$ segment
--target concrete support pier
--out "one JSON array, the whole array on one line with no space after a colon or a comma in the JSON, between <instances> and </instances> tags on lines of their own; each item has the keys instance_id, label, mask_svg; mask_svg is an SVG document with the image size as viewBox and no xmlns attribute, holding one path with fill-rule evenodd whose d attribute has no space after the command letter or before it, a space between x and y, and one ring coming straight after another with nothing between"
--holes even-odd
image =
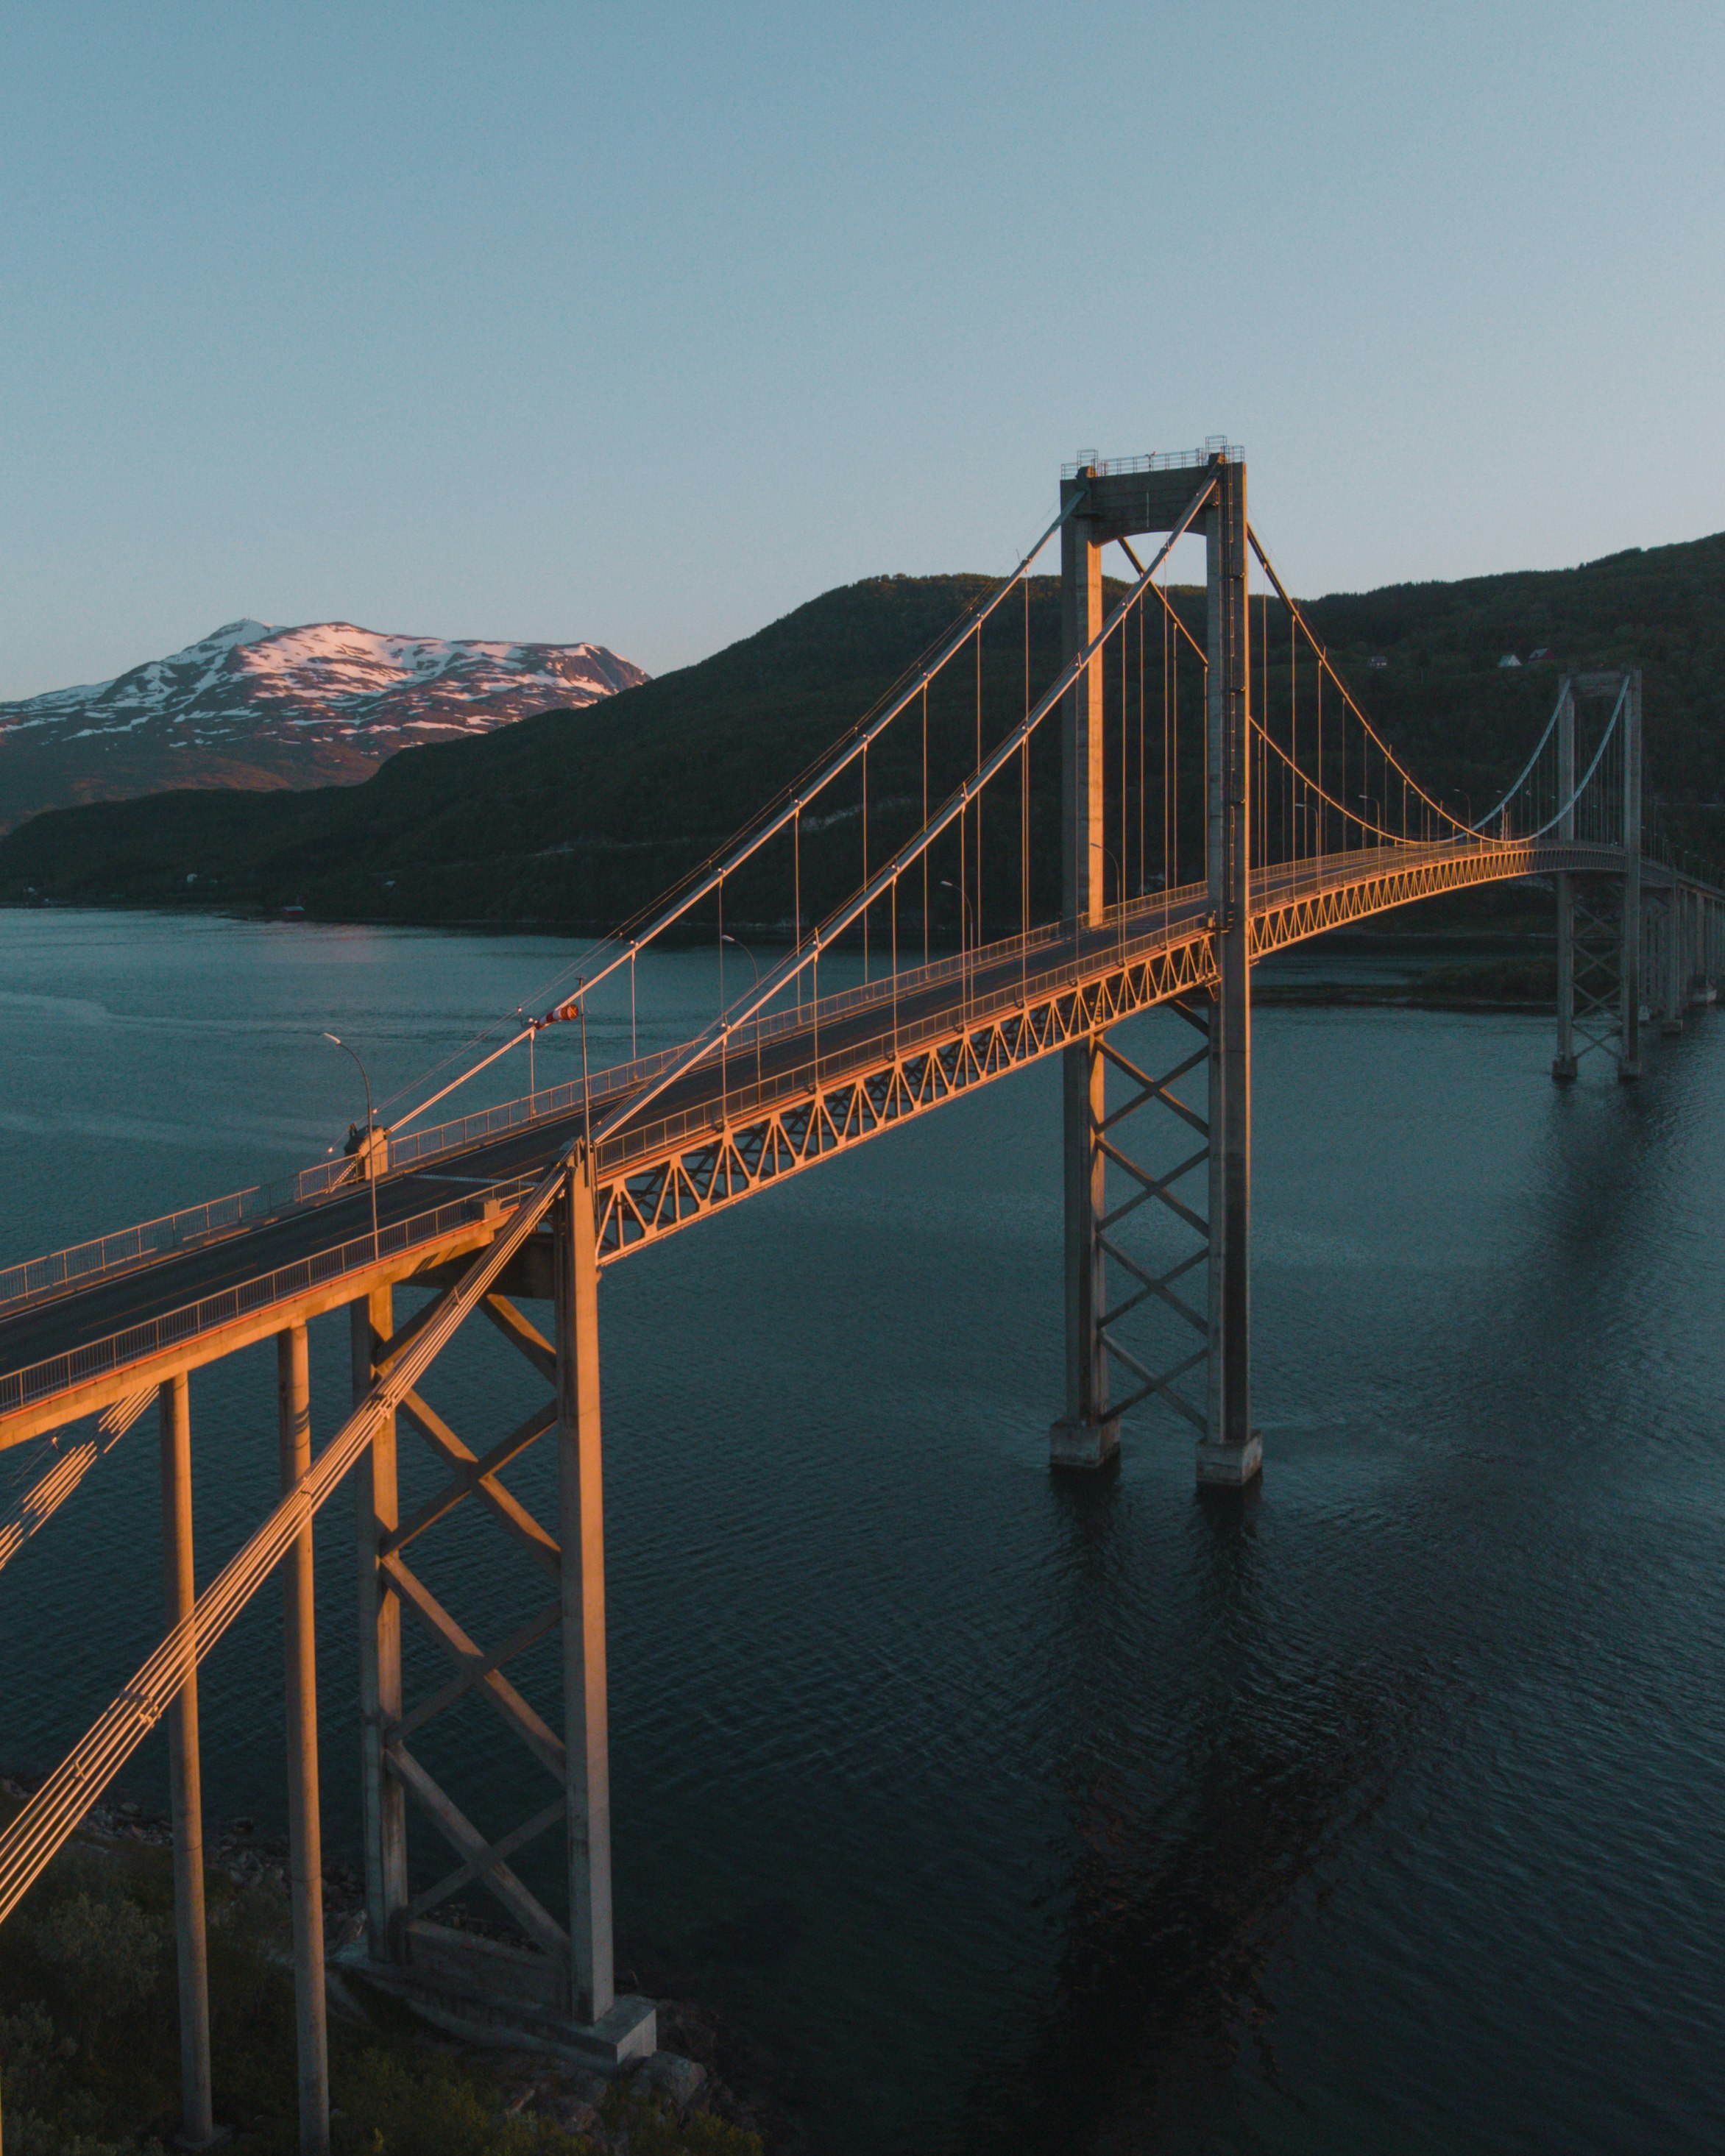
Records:
<instances>
[{"instance_id":1,"label":"concrete support pier","mask_svg":"<svg viewBox=\"0 0 1725 2156\"><path fill-rule=\"evenodd\" d=\"M1680 1036L1683 1029L1683 1011L1686 998L1684 975L1685 947L1687 940L1684 894L1675 886L1667 891L1661 923L1661 1035Z\"/></svg>"},{"instance_id":2,"label":"concrete support pier","mask_svg":"<svg viewBox=\"0 0 1725 2156\"><path fill-rule=\"evenodd\" d=\"M1056 1467L1095 1470L1117 1451L1119 1421L1109 1414L1107 1354L1101 1329L1105 1291L1101 1227L1106 1205L1106 1161L1096 1140L1105 1117L1105 1063L1098 1037L1071 1045L1063 1053L1063 1125L1066 1384L1065 1411L1050 1429L1050 1461ZM1100 922L1104 912L1103 680L1100 661L1091 664L1065 698L1062 716L1062 916L1073 931ZM1100 634L1102 622L1101 548L1094 520L1081 510L1069 518L1061 532L1062 659L1070 661ZM1081 489L1086 483L1081 474L1065 486Z\"/></svg>"},{"instance_id":3,"label":"concrete support pier","mask_svg":"<svg viewBox=\"0 0 1725 2156\"><path fill-rule=\"evenodd\" d=\"M1575 1045L1575 909L1573 877L1564 871L1555 876L1557 957L1557 1043L1551 1071L1553 1081L1561 1084L1574 1082L1579 1071ZM1573 842L1575 834L1575 812L1572 798L1575 789L1575 695L1567 678L1561 690L1558 714L1558 793L1563 807L1556 830L1558 839Z\"/></svg>"},{"instance_id":4,"label":"concrete support pier","mask_svg":"<svg viewBox=\"0 0 1725 2156\"><path fill-rule=\"evenodd\" d=\"M316 1690L316 1611L313 1531L308 1522L283 1563L285 1722L290 1899L294 1953L300 2148L302 2156L329 2156L329 2092ZM311 1468L309 1348L306 1327L299 1324L277 1336L280 1483L285 1494Z\"/></svg>"},{"instance_id":5,"label":"concrete support pier","mask_svg":"<svg viewBox=\"0 0 1725 2156\"><path fill-rule=\"evenodd\" d=\"M355 1471L359 1636L362 1804L368 1950L374 1964L404 1961L407 1949L401 1933L408 1902L405 1794L400 1782L386 1770L388 1735L403 1713L401 1604L381 1564L382 1543L398 1526L397 1426L393 1414L383 1422ZM352 1398L357 1405L367 1397L376 1378L377 1360L393 1332L393 1291L387 1286L351 1304Z\"/></svg>"},{"instance_id":6,"label":"concrete support pier","mask_svg":"<svg viewBox=\"0 0 1725 2156\"><path fill-rule=\"evenodd\" d=\"M1261 1471L1261 1443L1251 1424L1250 1383L1250 844L1252 762L1249 738L1249 635L1245 466L1224 459L1217 470L1218 500L1204 517L1208 559L1208 875L1219 970L1209 1035L1209 1371L1208 1427L1197 1448L1199 1483L1242 1488Z\"/></svg>"},{"instance_id":7,"label":"concrete support pier","mask_svg":"<svg viewBox=\"0 0 1725 2156\"><path fill-rule=\"evenodd\" d=\"M584 1147L578 1151L557 1208L555 1226L556 1355L565 1762L566 1842L569 1898L567 2007L575 2020L616 2045L619 2057L648 2056L656 2046L656 2011L651 2001L634 1996L618 1999L614 1981L598 1268L593 1196Z\"/></svg>"},{"instance_id":8,"label":"concrete support pier","mask_svg":"<svg viewBox=\"0 0 1725 2156\"><path fill-rule=\"evenodd\" d=\"M1640 886L1642 757L1641 743L1641 679L1639 669L1630 674L1624 716L1623 844L1625 863L1623 883L1620 957L1620 1079L1637 1080L1641 1074L1640 1045L1642 914Z\"/></svg>"},{"instance_id":9,"label":"concrete support pier","mask_svg":"<svg viewBox=\"0 0 1725 2156\"><path fill-rule=\"evenodd\" d=\"M196 1598L193 1549L188 1379L183 1373L163 1382L159 1393L164 1568L167 1622L171 1630L177 1627L183 1650L183 1671L178 1692L167 1718L169 1758L182 2096L181 2146L193 2149L211 2147L216 2140L213 2112L197 1662L193 1615Z\"/></svg>"}]
</instances>

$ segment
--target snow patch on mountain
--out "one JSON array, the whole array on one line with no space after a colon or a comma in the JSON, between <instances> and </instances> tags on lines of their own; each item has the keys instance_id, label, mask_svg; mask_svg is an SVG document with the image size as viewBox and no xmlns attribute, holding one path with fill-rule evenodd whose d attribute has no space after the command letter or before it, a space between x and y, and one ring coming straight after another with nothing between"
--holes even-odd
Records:
<instances>
[{"instance_id":1,"label":"snow patch on mountain","mask_svg":"<svg viewBox=\"0 0 1725 2156\"><path fill-rule=\"evenodd\" d=\"M648 679L642 670L593 642L555 644L391 635L340 621L283 628L249 619L228 623L185 649L105 680L0 705L0 826L58 800L116 798L188 783L187 762L167 751L202 751L189 783L234 785L306 785L362 778L394 751L418 742L479 735L546 709L582 707Z\"/></svg>"},{"instance_id":2,"label":"snow patch on mountain","mask_svg":"<svg viewBox=\"0 0 1725 2156\"><path fill-rule=\"evenodd\" d=\"M107 682L62 690L0 706L0 738L28 730L66 727L68 738L133 731L153 721L211 735L280 723L337 727L349 735L429 727L439 732L483 732L541 708L582 706L647 678L641 670L596 644L531 644L384 634L342 622L285 628L242 619L164 659L151 661Z\"/></svg>"}]
</instances>

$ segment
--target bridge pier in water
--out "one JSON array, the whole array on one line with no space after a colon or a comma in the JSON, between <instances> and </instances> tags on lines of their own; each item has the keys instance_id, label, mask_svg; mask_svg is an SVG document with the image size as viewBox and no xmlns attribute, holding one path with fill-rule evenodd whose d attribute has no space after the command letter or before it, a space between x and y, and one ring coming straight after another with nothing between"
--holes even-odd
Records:
<instances>
[{"instance_id":1,"label":"bridge pier in water","mask_svg":"<svg viewBox=\"0 0 1725 2156\"><path fill-rule=\"evenodd\" d=\"M1641 1075L1640 1038L1642 985L1642 911L1641 886L1642 776L1641 687L1640 670L1636 669L1626 677L1622 796L1624 870L1622 886L1620 973L1620 1078L1627 1081Z\"/></svg>"},{"instance_id":2,"label":"bridge pier in water","mask_svg":"<svg viewBox=\"0 0 1725 2156\"><path fill-rule=\"evenodd\" d=\"M177 1691L167 1717L167 1728L176 1927L176 1961L182 2073L182 2143L194 2149L211 2146L214 2139L213 2103L197 1658L189 1385L184 1373L171 1377L159 1389L164 1572L168 1625L177 1634L181 1671Z\"/></svg>"},{"instance_id":3,"label":"bridge pier in water","mask_svg":"<svg viewBox=\"0 0 1725 2156\"><path fill-rule=\"evenodd\" d=\"M1177 998L1172 1006L1204 1034L1209 1111L1201 1120L1168 1090L1199 1058L1191 1057L1158 1080L1139 1070L1099 1031L1062 1052L1066 1411L1050 1428L1050 1459L1056 1467L1097 1469L1117 1453L1121 1413L1109 1404L1109 1361L1121 1360L1142 1382L1134 1400L1157 1394L1196 1424L1198 1482L1240 1489L1260 1474L1262 1445L1250 1419L1250 872L1251 785L1246 476L1244 461L1224 449L1211 459L1212 495L1202 515L1207 560L1206 865L1218 969L1206 1010ZM1083 497L1062 528L1062 657L1073 660L1095 642L1102 625L1101 551L1109 542L1173 529L1193 497L1190 475L1168 472L1106 478L1084 469L1063 485L1063 498ZM1108 851L1103 829L1103 690L1101 662L1093 659L1065 696L1062 716L1062 915L1074 937L1105 920ZM1111 1241L1106 1170L1112 1159L1201 1237L1203 1248L1153 1280ZM1150 1373L1111 1335L1106 1263L1111 1256L1189 1322L1203 1343L1168 1372ZM1152 1104L1169 1108L1203 1133L1205 1147L1169 1177L1152 1179L1126 1159L1112 1132L1124 1116ZM1207 1211L1202 1217L1172 1193L1172 1184L1201 1165L1207 1167ZM1173 1291L1173 1283L1207 1259L1208 1294L1202 1314ZM1105 1076L1110 1060L1141 1088L1136 1098L1111 1116ZM1205 1365L1205 1404L1195 1410L1173 1381L1199 1363ZM1116 862L1119 902L1126 903L1123 864Z\"/></svg>"},{"instance_id":4,"label":"bridge pier in water","mask_svg":"<svg viewBox=\"0 0 1725 2156\"><path fill-rule=\"evenodd\" d=\"M469 1447L417 1392L403 1397L401 1414L454 1472L448 1491L401 1520L392 1442L373 1440L371 1476L359 1475L362 1756L367 1925L362 1972L444 2027L470 2040L562 2052L610 2070L655 2050L657 2020L652 2001L616 1994L613 1929L597 1255L593 1188L583 1150L565 1173L549 1219L483 1301L483 1313L554 1389L554 1400L481 1455ZM457 1503L475 1496L550 1578L554 1599L500 1645L485 1651L406 1563L405 1547ZM557 1794L513 1830L491 1838L470 1820L407 1744L410 1737L470 1692L490 1705L557 1787ZM387 1288L354 1305L354 1393L362 1399L413 1332L415 1320L393 1329ZM496 1477L504 1465L553 1433L557 1455L558 1532L553 1538ZM501 1673L505 1663L560 1628L561 1738ZM408 1706L402 1690L401 1614L404 1604L450 1656L457 1674L425 1699ZM568 1922L561 1924L506 1860L539 1836L562 1826ZM528 1943L516 1947L431 1920L431 1912L476 1883L490 1889ZM416 1894L410 1893L407 1845L408 1796L454 1851L456 1868ZM515 1298L550 1301L556 1317L549 1342L516 1306Z\"/></svg>"},{"instance_id":5,"label":"bridge pier in water","mask_svg":"<svg viewBox=\"0 0 1725 2156\"><path fill-rule=\"evenodd\" d=\"M1103 1465L1118 1448L1119 1416L1109 1413L1106 1333L1106 1157L1099 1141L1106 1120L1104 1037L1099 1033L1067 1046L1062 1053L1066 1396L1065 1414L1051 1426L1051 1457L1057 1466L1092 1469ZM1100 665L1093 663L1081 674L1064 699L1062 714L1062 916L1075 930L1100 924L1106 911L1106 856L1103 837L1104 684ZM1096 519L1081 511L1070 516L1061 532L1062 660L1074 659L1095 640L1103 625L1101 549Z\"/></svg>"},{"instance_id":6,"label":"bridge pier in water","mask_svg":"<svg viewBox=\"0 0 1725 2156\"><path fill-rule=\"evenodd\" d=\"M1557 971L1556 987L1557 1045L1552 1069L1553 1080L1565 1084L1574 1081L1579 1070L1575 1045L1576 943L1576 913L1574 880L1568 871L1559 871L1553 878L1556 903ZM1557 714L1557 789L1564 805L1557 824L1558 840L1574 842L1576 825L1574 804L1576 703L1573 683L1566 678L1561 689Z\"/></svg>"},{"instance_id":7,"label":"bridge pier in water","mask_svg":"<svg viewBox=\"0 0 1725 2156\"><path fill-rule=\"evenodd\" d=\"M1608 879L1616 900L1599 894L1607 878L1558 869L1552 877L1556 901L1556 1047L1551 1075L1560 1084L1575 1081L1581 1057L1598 1047L1615 1057L1621 1081L1641 1076L1640 1033L1647 996L1656 1001L1665 1033L1680 1033L1691 929L1688 906L1704 903L1685 891L1674 874L1650 904L1643 891L1641 683L1639 670L1565 676L1554 715L1557 792L1565 804L1552 828L1558 845L1574 844L1579 837L1575 807L1577 706L1580 697L1611 698L1622 732L1618 842L1621 850L1621 873Z\"/></svg>"}]
</instances>

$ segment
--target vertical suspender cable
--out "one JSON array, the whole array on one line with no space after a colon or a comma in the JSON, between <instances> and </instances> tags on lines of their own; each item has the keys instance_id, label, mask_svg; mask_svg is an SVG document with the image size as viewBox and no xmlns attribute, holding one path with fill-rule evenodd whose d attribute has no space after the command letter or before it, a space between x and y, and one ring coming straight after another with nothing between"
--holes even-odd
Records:
<instances>
[{"instance_id":1,"label":"vertical suspender cable","mask_svg":"<svg viewBox=\"0 0 1725 2156\"><path fill-rule=\"evenodd\" d=\"M925 681L922 696L922 825L926 828L928 819L928 690ZM930 961L929 910L930 891L928 856L926 847L922 855L922 899L923 961L925 968Z\"/></svg>"},{"instance_id":2,"label":"vertical suspender cable","mask_svg":"<svg viewBox=\"0 0 1725 2156\"><path fill-rule=\"evenodd\" d=\"M975 873L975 940L979 947L982 942L983 871L983 814L984 789L978 789L976 800ZM975 640L975 767L980 770L983 762L983 737L982 625L978 624Z\"/></svg>"},{"instance_id":3,"label":"vertical suspender cable","mask_svg":"<svg viewBox=\"0 0 1725 2156\"><path fill-rule=\"evenodd\" d=\"M1020 829L1019 837L1021 898L1021 997L1028 1001L1028 946L1029 888L1029 742L1027 736L1020 746ZM1030 701L1029 682L1029 581L1027 571L1024 582L1023 608L1023 659L1024 719L1028 720Z\"/></svg>"},{"instance_id":4,"label":"vertical suspender cable","mask_svg":"<svg viewBox=\"0 0 1725 2156\"><path fill-rule=\"evenodd\" d=\"M1138 834L1139 838L1137 889L1141 896L1148 884L1146 857L1147 802L1146 737L1144 608L1141 603L1137 615L1138 699Z\"/></svg>"},{"instance_id":5,"label":"vertical suspender cable","mask_svg":"<svg viewBox=\"0 0 1725 2156\"><path fill-rule=\"evenodd\" d=\"M865 746L860 757L861 781L862 884L865 888L869 881L868 808L868 749ZM862 916L865 985L870 978L869 909L865 907Z\"/></svg>"}]
</instances>

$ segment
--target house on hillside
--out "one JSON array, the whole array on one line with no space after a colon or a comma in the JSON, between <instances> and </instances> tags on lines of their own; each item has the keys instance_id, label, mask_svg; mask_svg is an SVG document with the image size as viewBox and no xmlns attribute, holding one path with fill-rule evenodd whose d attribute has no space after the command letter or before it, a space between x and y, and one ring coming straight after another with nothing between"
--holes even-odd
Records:
<instances>
[{"instance_id":1,"label":"house on hillside","mask_svg":"<svg viewBox=\"0 0 1725 2156\"><path fill-rule=\"evenodd\" d=\"M1522 662L1515 654L1512 653L1502 656L1497 663L1500 669L1520 667Z\"/></svg>"}]
</instances>

